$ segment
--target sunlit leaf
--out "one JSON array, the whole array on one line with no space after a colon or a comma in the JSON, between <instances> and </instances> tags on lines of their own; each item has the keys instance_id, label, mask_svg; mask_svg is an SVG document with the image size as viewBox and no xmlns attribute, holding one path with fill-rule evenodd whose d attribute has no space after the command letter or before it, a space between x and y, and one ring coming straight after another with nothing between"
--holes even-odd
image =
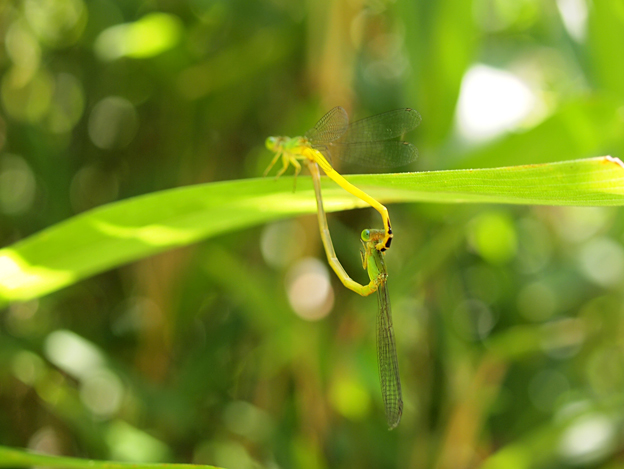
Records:
<instances>
[{"instance_id":1,"label":"sunlit leaf","mask_svg":"<svg viewBox=\"0 0 624 469\"><path fill-rule=\"evenodd\" d=\"M311 180L300 177L296 193L292 192L292 178L282 178L276 181L268 179L254 179L192 186L155 193L103 206L60 223L0 251L0 301L5 302L35 298L56 290L96 273L169 249L187 245L206 238L281 218L313 213L316 209ZM595 206L611 206L624 205L624 168L620 160L608 156L559 163L486 169L348 176L350 181L368 191L373 196L387 203L405 202L484 203ZM345 192L326 179L323 184L327 212L365 207L364 203Z\"/></svg>"}]
</instances>

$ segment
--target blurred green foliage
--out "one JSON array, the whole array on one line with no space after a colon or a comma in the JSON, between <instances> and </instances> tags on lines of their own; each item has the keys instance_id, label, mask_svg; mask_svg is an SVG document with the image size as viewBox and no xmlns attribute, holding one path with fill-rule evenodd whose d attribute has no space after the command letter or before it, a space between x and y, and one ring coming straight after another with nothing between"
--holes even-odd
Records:
<instances>
[{"instance_id":1,"label":"blurred green foliage","mask_svg":"<svg viewBox=\"0 0 624 469\"><path fill-rule=\"evenodd\" d=\"M347 292L327 270L313 215L233 233L107 272L40 299L12 305L0 314L0 443L54 453L104 459L193 462L229 467L432 467L443 468L616 467L621 464L624 385L622 298L624 294L624 220L619 209L428 204L390 205L396 238L387 257L405 404L403 422L394 432L386 432L374 354L375 301ZM130 197L191 184L259 176L271 157L262 145L267 135L301 135L329 108L343 104L356 118L407 105L420 111L424 123L410 138L422 154L414 169L485 167L557 161L608 154L621 157L624 147L624 8L621 2L570 0L475 0L332 2L181 0L0 0L0 236L3 247L91 208ZM459 108L469 73L477 63L521 78L534 98L531 112L492 139L473 140L460 132ZM371 209L331 216L330 224L338 255L354 277L364 280L357 251L359 230L379 223ZM471 110L482 111L494 89L486 90Z\"/></svg>"}]
</instances>

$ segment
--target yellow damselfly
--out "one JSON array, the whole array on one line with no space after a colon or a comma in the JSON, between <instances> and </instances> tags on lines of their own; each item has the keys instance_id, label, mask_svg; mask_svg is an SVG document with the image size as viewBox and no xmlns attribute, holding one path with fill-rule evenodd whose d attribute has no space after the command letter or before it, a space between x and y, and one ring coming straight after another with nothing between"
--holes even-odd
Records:
<instances>
[{"instance_id":1,"label":"yellow damselfly","mask_svg":"<svg viewBox=\"0 0 624 469\"><path fill-rule=\"evenodd\" d=\"M300 161L317 163L329 177L346 190L375 208L381 215L384 227L384 235L375 247L382 252L390 247L393 235L389 216L386 207L369 195L344 179L330 164L332 157L336 157L348 163L356 163L378 168L403 166L417 159L417 149L409 143L394 139L413 129L419 125L421 118L417 111L408 108L391 111L349 123L348 115L342 107L335 107L319 120L317 124L302 137L269 137L266 141L267 148L276 154L266 171L265 176L281 157L283 164L276 177L281 176L291 164L295 167L295 178L301 170Z\"/></svg>"}]
</instances>

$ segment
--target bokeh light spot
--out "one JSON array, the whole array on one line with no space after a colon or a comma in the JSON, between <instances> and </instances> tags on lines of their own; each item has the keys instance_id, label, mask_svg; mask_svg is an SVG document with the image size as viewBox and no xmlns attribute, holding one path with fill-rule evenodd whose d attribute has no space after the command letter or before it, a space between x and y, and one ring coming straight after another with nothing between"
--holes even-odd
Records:
<instances>
[{"instance_id":1,"label":"bokeh light spot","mask_svg":"<svg viewBox=\"0 0 624 469\"><path fill-rule=\"evenodd\" d=\"M585 323L577 318L564 318L545 323L542 327L542 334L541 347L545 353L551 357L559 359L566 359L578 353L586 337Z\"/></svg>"},{"instance_id":2,"label":"bokeh light spot","mask_svg":"<svg viewBox=\"0 0 624 469\"><path fill-rule=\"evenodd\" d=\"M182 23L178 17L163 13L153 13L145 16L136 22L112 26L101 33L96 40L95 45L96 54L103 60L110 61L121 57L146 58L158 55L174 47L179 42L183 29Z\"/></svg>"},{"instance_id":3,"label":"bokeh light spot","mask_svg":"<svg viewBox=\"0 0 624 469\"><path fill-rule=\"evenodd\" d=\"M26 161L22 157L15 155L5 154L0 157L0 210L4 213L12 215L16 215L28 211L32 205L35 198L36 190L36 179L31 169Z\"/></svg>"},{"instance_id":4,"label":"bokeh light spot","mask_svg":"<svg viewBox=\"0 0 624 469\"><path fill-rule=\"evenodd\" d=\"M575 424L568 428L561 437L559 448L560 453L565 460L577 464L585 464L596 461L608 453L614 448L615 442L616 430L613 422L606 415L594 414L580 417Z\"/></svg>"},{"instance_id":5,"label":"bokeh light spot","mask_svg":"<svg viewBox=\"0 0 624 469\"><path fill-rule=\"evenodd\" d=\"M169 449L164 443L143 431L122 421L115 421L109 426L106 440L111 449L111 458L116 460L136 462L161 462L168 459L170 453Z\"/></svg>"},{"instance_id":6,"label":"bokeh light spot","mask_svg":"<svg viewBox=\"0 0 624 469\"><path fill-rule=\"evenodd\" d=\"M111 96L103 99L95 105L90 115L88 127L89 135L93 143L98 147L104 149L110 149L121 148L128 145L134 137L138 128L138 117L134 106L127 100L121 97L115 96Z\"/></svg>"},{"instance_id":7,"label":"bokeh light spot","mask_svg":"<svg viewBox=\"0 0 624 469\"><path fill-rule=\"evenodd\" d=\"M582 247L579 258L583 274L590 280L603 287L614 287L619 285L622 281L624 274L624 251L620 245L611 239L606 237L599 237L592 240Z\"/></svg>"},{"instance_id":8,"label":"bokeh light spot","mask_svg":"<svg viewBox=\"0 0 624 469\"><path fill-rule=\"evenodd\" d=\"M100 350L93 344L82 337L68 330L58 330L53 332L46 338L44 350L46 355L49 360L61 369L75 377L80 378L86 377L102 368L104 364L104 359Z\"/></svg>"},{"instance_id":9,"label":"bokeh light spot","mask_svg":"<svg viewBox=\"0 0 624 469\"><path fill-rule=\"evenodd\" d=\"M84 110L84 95L81 83L75 76L68 73L61 73L56 77L54 91L46 122L48 130L54 133L62 133L69 132L77 124L81 117Z\"/></svg>"},{"instance_id":10,"label":"bokeh light spot","mask_svg":"<svg viewBox=\"0 0 624 469\"><path fill-rule=\"evenodd\" d=\"M305 231L297 220L288 220L269 224L263 229L260 241L261 251L266 262L275 268L280 268L288 265L301 256L305 248L307 240Z\"/></svg>"},{"instance_id":11,"label":"bokeh light spot","mask_svg":"<svg viewBox=\"0 0 624 469\"><path fill-rule=\"evenodd\" d=\"M333 306L334 298L333 288L331 286L327 269L324 264L317 259L311 258L304 258L293 266L288 273L287 288L288 298L291 306L297 315L306 320L318 320L326 316L331 310Z\"/></svg>"},{"instance_id":12,"label":"bokeh light spot","mask_svg":"<svg viewBox=\"0 0 624 469\"><path fill-rule=\"evenodd\" d=\"M120 379L108 369L101 369L96 372L87 376L81 384L80 395L82 402L95 414L103 417L107 417L115 413L119 408L122 401L123 393L123 385Z\"/></svg>"},{"instance_id":13,"label":"bokeh light spot","mask_svg":"<svg viewBox=\"0 0 624 469\"><path fill-rule=\"evenodd\" d=\"M228 467L244 469L256 469L258 466L251 457L243 445L234 441L224 441L220 442L216 442L213 449L214 455L214 459L217 465L221 467Z\"/></svg>"},{"instance_id":14,"label":"bokeh light spot","mask_svg":"<svg viewBox=\"0 0 624 469\"><path fill-rule=\"evenodd\" d=\"M31 450L37 452L54 455L61 455L62 453L61 447L62 447L61 439L54 428L51 426L45 426L34 433L29 440L27 447Z\"/></svg>"},{"instance_id":15,"label":"bokeh light spot","mask_svg":"<svg viewBox=\"0 0 624 469\"><path fill-rule=\"evenodd\" d=\"M558 301L555 292L548 286L541 282L534 282L522 288L519 293L517 299L517 306L519 311L522 316L532 321L538 322L543 321L551 317L554 313L558 305Z\"/></svg>"},{"instance_id":16,"label":"bokeh light spot","mask_svg":"<svg viewBox=\"0 0 624 469\"><path fill-rule=\"evenodd\" d=\"M588 8L585 0L556 0L557 6L562 18L564 25L570 36L578 42L583 42L585 38L587 26Z\"/></svg>"},{"instance_id":17,"label":"bokeh light spot","mask_svg":"<svg viewBox=\"0 0 624 469\"><path fill-rule=\"evenodd\" d=\"M515 228L510 217L503 213L495 212L486 212L474 219L470 225L469 238L470 243L473 248L479 255L488 262L495 265L504 265L515 257L517 249L517 238Z\"/></svg>"},{"instance_id":18,"label":"bokeh light spot","mask_svg":"<svg viewBox=\"0 0 624 469\"><path fill-rule=\"evenodd\" d=\"M42 359L37 355L28 351L19 351L13 358L11 362L11 366L14 376L25 384L32 386L43 374L45 366Z\"/></svg>"},{"instance_id":19,"label":"bokeh light spot","mask_svg":"<svg viewBox=\"0 0 624 469\"><path fill-rule=\"evenodd\" d=\"M473 141L479 141L492 138L506 131L513 130L525 119L529 116L536 103L536 97L528 86L512 73L483 65L475 65L465 73L462 83L456 116L459 132L465 139Z\"/></svg>"},{"instance_id":20,"label":"bokeh light spot","mask_svg":"<svg viewBox=\"0 0 624 469\"><path fill-rule=\"evenodd\" d=\"M39 300L30 300L32 301L16 302L11 304L8 309L8 313L5 317L5 327L10 334L16 337L27 337L37 335L41 331L45 331L49 325L44 314L37 314L39 310Z\"/></svg>"},{"instance_id":21,"label":"bokeh light spot","mask_svg":"<svg viewBox=\"0 0 624 469\"><path fill-rule=\"evenodd\" d=\"M16 66L23 70L27 71L27 75L31 76L38 69L41 58L41 49L37 40L31 33L23 21L15 21L9 28L5 37L5 46L10 59Z\"/></svg>"},{"instance_id":22,"label":"bokeh light spot","mask_svg":"<svg viewBox=\"0 0 624 469\"><path fill-rule=\"evenodd\" d=\"M79 38L86 24L87 18L87 11L82 0L25 0L24 5L24 10L25 16L30 26L41 39L49 45L58 47L71 45Z\"/></svg>"},{"instance_id":23,"label":"bokeh light spot","mask_svg":"<svg viewBox=\"0 0 624 469\"><path fill-rule=\"evenodd\" d=\"M225 410L224 419L226 426L233 432L254 441L262 441L270 438L273 430L273 422L269 414L257 407L245 401L236 401L229 404Z\"/></svg>"},{"instance_id":24,"label":"bokeh light spot","mask_svg":"<svg viewBox=\"0 0 624 469\"><path fill-rule=\"evenodd\" d=\"M35 74L31 76L31 72L17 67L12 67L8 72L3 75L0 92L2 96L2 102L7 113L16 120L34 123L42 119L48 110L51 102L54 85L54 79L44 70L39 69Z\"/></svg>"},{"instance_id":25,"label":"bokeh light spot","mask_svg":"<svg viewBox=\"0 0 624 469\"><path fill-rule=\"evenodd\" d=\"M340 414L349 419L355 421L363 420L368 413L371 406L371 397L364 387L358 382L347 376L339 376L334 382L330 390L330 399L334 407Z\"/></svg>"},{"instance_id":26,"label":"bokeh light spot","mask_svg":"<svg viewBox=\"0 0 624 469\"><path fill-rule=\"evenodd\" d=\"M555 226L560 237L571 242L579 242L587 240L605 228L610 222L616 213L612 208L606 207L561 207L556 210L557 217L554 218Z\"/></svg>"}]
</instances>

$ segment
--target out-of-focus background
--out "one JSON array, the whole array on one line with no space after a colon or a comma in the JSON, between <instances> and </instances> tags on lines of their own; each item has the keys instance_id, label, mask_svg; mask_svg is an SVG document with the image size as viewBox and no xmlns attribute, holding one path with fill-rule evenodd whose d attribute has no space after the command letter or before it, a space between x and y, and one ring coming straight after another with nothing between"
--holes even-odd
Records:
<instances>
[{"instance_id":1,"label":"out-of-focus background","mask_svg":"<svg viewBox=\"0 0 624 469\"><path fill-rule=\"evenodd\" d=\"M386 257L405 400L403 421L395 431L387 432L378 383L374 336L376 301L345 290L327 266L313 215L234 233L133 263L32 302L15 304L0 313L0 444L80 457L206 463L233 468L430 468L620 467L624 450L624 218L620 209L424 204L390 205L396 239ZM424 118L420 127L405 137L419 147L420 159L405 171L515 165L624 153L624 4L615 1L551 0L326 1L250 0L4 0L0 4L0 242L2 247L98 205L147 193L192 184L260 176L272 156L262 146L267 135L301 135L332 106L343 105L355 119L401 107L415 107ZM380 226L378 214L369 209L330 215L330 225L339 256L354 278L365 281L357 247L361 228Z\"/></svg>"}]
</instances>

